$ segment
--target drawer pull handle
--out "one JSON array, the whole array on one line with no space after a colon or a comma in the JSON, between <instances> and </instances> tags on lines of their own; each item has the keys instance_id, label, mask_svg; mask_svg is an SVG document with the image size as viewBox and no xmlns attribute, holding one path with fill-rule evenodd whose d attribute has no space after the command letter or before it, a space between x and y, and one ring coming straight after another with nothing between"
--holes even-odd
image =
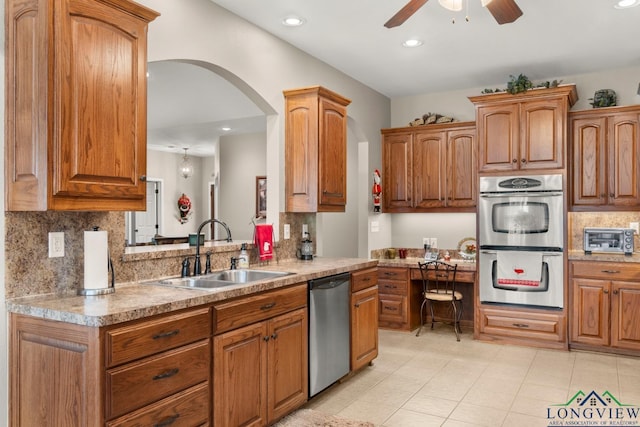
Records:
<instances>
[{"instance_id":1,"label":"drawer pull handle","mask_svg":"<svg viewBox=\"0 0 640 427\"><path fill-rule=\"evenodd\" d=\"M154 425L154 427L164 427L168 426L172 424L178 419L180 415L178 414L176 414Z\"/></svg>"},{"instance_id":2,"label":"drawer pull handle","mask_svg":"<svg viewBox=\"0 0 640 427\"><path fill-rule=\"evenodd\" d=\"M384 274L387 276L396 276L396 273L392 272L385 272Z\"/></svg>"},{"instance_id":3,"label":"drawer pull handle","mask_svg":"<svg viewBox=\"0 0 640 427\"><path fill-rule=\"evenodd\" d=\"M618 270L603 270L600 272L612 274L617 274L621 272Z\"/></svg>"},{"instance_id":4,"label":"drawer pull handle","mask_svg":"<svg viewBox=\"0 0 640 427\"><path fill-rule=\"evenodd\" d=\"M343 193L341 192L330 192L326 190L323 190L323 195L330 197L343 197Z\"/></svg>"},{"instance_id":5,"label":"drawer pull handle","mask_svg":"<svg viewBox=\"0 0 640 427\"><path fill-rule=\"evenodd\" d=\"M271 302L271 303L266 304L260 307L261 310L268 310L274 307L276 304L275 302Z\"/></svg>"},{"instance_id":6,"label":"drawer pull handle","mask_svg":"<svg viewBox=\"0 0 640 427\"><path fill-rule=\"evenodd\" d=\"M386 310L393 311L397 311L398 309L394 307L385 307Z\"/></svg>"},{"instance_id":7,"label":"drawer pull handle","mask_svg":"<svg viewBox=\"0 0 640 427\"><path fill-rule=\"evenodd\" d=\"M179 373L179 368L175 368L170 370L164 372L164 373L156 375L153 378L153 380L157 380L164 379L171 377Z\"/></svg>"},{"instance_id":8,"label":"drawer pull handle","mask_svg":"<svg viewBox=\"0 0 640 427\"><path fill-rule=\"evenodd\" d=\"M394 289L395 289L398 287L394 285L384 285L385 288Z\"/></svg>"},{"instance_id":9,"label":"drawer pull handle","mask_svg":"<svg viewBox=\"0 0 640 427\"><path fill-rule=\"evenodd\" d=\"M154 340L158 339L167 338L179 334L180 330L178 329L170 331L160 333L153 335L152 339L153 338Z\"/></svg>"},{"instance_id":10,"label":"drawer pull handle","mask_svg":"<svg viewBox=\"0 0 640 427\"><path fill-rule=\"evenodd\" d=\"M371 279L370 277L366 277L362 279L361 280L365 282L369 282Z\"/></svg>"},{"instance_id":11,"label":"drawer pull handle","mask_svg":"<svg viewBox=\"0 0 640 427\"><path fill-rule=\"evenodd\" d=\"M530 326L527 324L517 323L513 323L513 326L520 328L527 328Z\"/></svg>"}]
</instances>

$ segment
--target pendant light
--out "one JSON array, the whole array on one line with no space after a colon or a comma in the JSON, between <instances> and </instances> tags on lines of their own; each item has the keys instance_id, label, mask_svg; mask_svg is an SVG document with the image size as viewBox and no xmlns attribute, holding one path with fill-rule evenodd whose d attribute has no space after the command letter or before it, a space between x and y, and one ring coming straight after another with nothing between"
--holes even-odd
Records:
<instances>
[{"instance_id":1,"label":"pendant light","mask_svg":"<svg viewBox=\"0 0 640 427\"><path fill-rule=\"evenodd\" d=\"M186 179L192 176L194 171L194 168L190 158L187 156L187 152L188 148L184 148L185 153L184 154L183 159L180 165L180 174Z\"/></svg>"}]
</instances>

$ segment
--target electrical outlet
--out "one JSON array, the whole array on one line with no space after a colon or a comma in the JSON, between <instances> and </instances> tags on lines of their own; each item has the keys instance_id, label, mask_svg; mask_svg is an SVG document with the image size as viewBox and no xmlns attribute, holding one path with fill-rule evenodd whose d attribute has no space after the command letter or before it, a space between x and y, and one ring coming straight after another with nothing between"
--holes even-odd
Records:
<instances>
[{"instance_id":1,"label":"electrical outlet","mask_svg":"<svg viewBox=\"0 0 640 427\"><path fill-rule=\"evenodd\" d=\"M430 240L431 248L438 248L438 245L437 238L431 238Z\"/></svg>"},{"instance_id":2,"label":"electrical outlet","mask_svg":"<svg viewBox=\"0 0 640 427\"><path fill-rule=\"evenodd\" d=\"M284 224L283 234L283 238L286 239L290 239L290 224Z\"/></svg>"},{"instance_id":3,"label":"electrical outlet","mask_svg":"<svg viewBox=\"0 0 640 427\"><path fill-rule=\"evenodd\" d=\"M302 224L302 237L303 239L307 237L308 229L308 224Z\"/></svg>"},{"instance_id":4,"label":"electrical outlet","mask_svg":"<svg viewBox=\"0 0 640 427\"><path fill-rule=\"evenodd\" d=\"M64 232L48 232L49 239L48 244L48 253L49 258L58 257L64 257Z\"/></svg>"},{"instance_id":5,"label":"electrical outlet","mask_svg":"<svg viewBox=\"0 0 640 427\"><path fill-rule=\"evenodd\" d=\"M425 237L422 238L423 248L425 244L426 245L430 246L431 242L431 238Z\"/></svg>"},{"instance_id":6,"label":"electrical outlet","mask_svg":"<svg viewBox=\"0 0 640 427\"><path fill-rule=\"evenodd\" d=\"M630 222L629 224L629 228L634 229L634 231L636 235L640 234L640 223L638 222Z\"/></svg>"}]
</instances>

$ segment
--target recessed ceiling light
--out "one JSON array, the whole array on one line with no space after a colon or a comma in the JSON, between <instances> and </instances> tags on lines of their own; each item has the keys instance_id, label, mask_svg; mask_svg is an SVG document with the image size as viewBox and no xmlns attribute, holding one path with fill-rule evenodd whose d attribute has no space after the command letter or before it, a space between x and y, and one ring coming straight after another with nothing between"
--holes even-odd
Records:
<instances>
[{"instance_id":1,"label":"recessed ceiling light","mask_svg":"<svg viewBox=\"0 0 640 427\"><path fill-rule=\"evenodd\" d=\"M222 127L221 130L227 132L231 130L231 128L229 127Z\"/></svg>"},{"instance_id":2,"label":"recessed ceiling light","mask_svg":"<svg viewBox=\"0 0 640 427\"><path fill-rule=\"evenodd\" d=\"M401 44L405 47L417 47L422 45L423 43L423 41L418 39L409 39L407 40L406 40Z\"/></svg>"},{"instance_id":3,"label":"recessed ceiling light","mask_svg":"<svg viewBox=\"0 0 640 427\"><path fill-rule=\"evenodd\" d=\"M282 22L283 25L288 26L293 26L291 27L299 26L303 25L305 21L301 18L296 16L289 16L285 18L284 18Z\"/></svg>"},{"instance_id":4,"label":"recessed ceiling light","mask_svg":"<svg viewBox=\"0 0 640 427\"><path fill-rule=\"evenodd\" d=\"M619 0L615 6L614 7L614 8L619 9L624 9L634 7L639 5L640 4L640 0Z\"/></svg>"}]
</instances>

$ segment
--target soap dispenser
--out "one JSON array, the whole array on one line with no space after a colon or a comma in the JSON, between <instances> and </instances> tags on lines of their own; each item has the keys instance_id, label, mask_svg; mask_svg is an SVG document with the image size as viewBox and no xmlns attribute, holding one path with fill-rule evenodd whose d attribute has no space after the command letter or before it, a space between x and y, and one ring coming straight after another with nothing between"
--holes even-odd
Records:
<instances>
[{"instance_id":1,"label":"soap dispenser","mask_svg":"<svg viewBox=\"0 0 640 427\"><path fill-rule=\"evenodd\" d=\"M238 268L242 269L246 269L249 268L249 256L247 250L246 243L241 244L241 249L240 254L238 258Z\"/></svg>"}]
</instances>

